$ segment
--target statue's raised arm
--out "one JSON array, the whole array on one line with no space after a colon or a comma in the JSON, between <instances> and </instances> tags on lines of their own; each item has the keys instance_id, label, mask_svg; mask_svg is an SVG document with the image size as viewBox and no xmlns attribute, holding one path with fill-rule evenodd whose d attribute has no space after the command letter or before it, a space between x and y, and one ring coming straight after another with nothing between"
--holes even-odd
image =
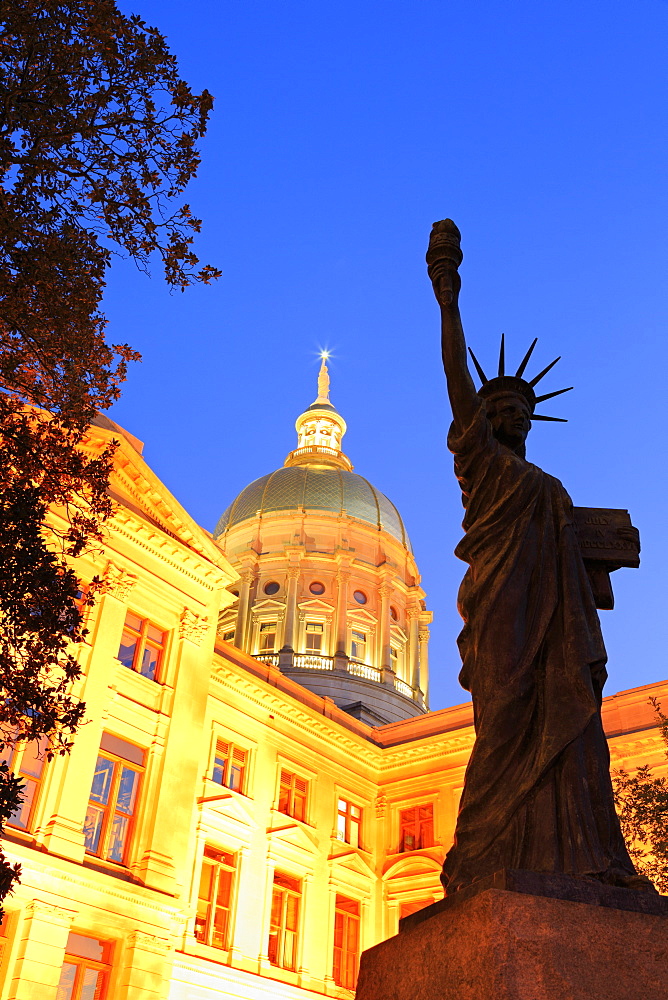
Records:
<instances>
[{"instance_id":1,"label":"statue's raised arm","mask_svg":"<svg viewBox=\"0 0 668 1000\"><path fill-rule=\"evenodd\" d=\"M472 418L477 404L477 395L467 364L466 344L459 309L458 298L461 281L458 272L463 256L460 246L460 231L451 219L435 222L432 228L427 256L428 271L436 298L441 308L442 354L450 400L455 424L460 428L467 426Z\"/></svg>"}]
</instances>

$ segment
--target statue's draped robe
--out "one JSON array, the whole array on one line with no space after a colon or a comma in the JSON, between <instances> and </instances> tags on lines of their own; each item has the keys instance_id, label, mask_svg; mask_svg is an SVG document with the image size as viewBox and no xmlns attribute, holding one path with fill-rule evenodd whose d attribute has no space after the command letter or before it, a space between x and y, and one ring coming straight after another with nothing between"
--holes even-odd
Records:
<instances>
[{"instance_id":1,"label":"statue's draped robe","mask_svg":"<svg viewBox=\"0 0 668 1000\"><path fill-rule=\"evenodd\" d=\"M609 770L609 753L599 713L607 659L596 608L574 530L572 503L561 483L495 440L481 400L471 425L460 433L453 423L448 440L465 505L464 536L455 554L470 565L459 591L459 609L465 624L458 640L463 664L460 680L473 699L476 740L466 774L454 844L446 858L442 878L449 892L502 868L628 877L634 873L615 814Z\"/></svg>"}]
</instances>

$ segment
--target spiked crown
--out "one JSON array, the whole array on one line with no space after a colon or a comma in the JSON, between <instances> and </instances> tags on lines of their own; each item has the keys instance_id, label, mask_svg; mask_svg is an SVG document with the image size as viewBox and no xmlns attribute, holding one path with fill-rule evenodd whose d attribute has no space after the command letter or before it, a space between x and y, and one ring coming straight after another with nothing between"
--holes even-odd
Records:
<instances>
[{"instance_id":1,"label":"spiked crown","mask_svg":"<svg viewBox=\"0 0 668 1000\"><path fill-rule=\"evenodd\" d=\"M561 358L557 357L529 382L522 377L535 347L538 338L535 338L514 375L505 375L505 341L502 333L499 357L498 376L488 379L471 348L468 349L482 384L477 393L485 399L500 394L511 393L519 395L525 399L532 415L531 420L558 422L568 422L563 418L545 416L534 413L535 406L540 403L570 390L574 387L569 387L538 396L534 393L534 387L554 366Z\"/></svg>"}]
</instances>

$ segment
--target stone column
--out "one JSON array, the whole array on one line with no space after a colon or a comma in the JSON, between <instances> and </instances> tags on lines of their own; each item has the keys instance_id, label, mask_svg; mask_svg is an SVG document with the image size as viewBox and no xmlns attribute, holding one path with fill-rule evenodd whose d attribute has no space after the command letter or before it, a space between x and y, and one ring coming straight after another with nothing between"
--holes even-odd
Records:
<instances>
[{"instance_id":1,"label":"stone column","mask_svg":"<svg viewBox=\"0 0 668 1000\"><path fill-rule=\"evenodd\" d=\"M246 566L241 569L240 574L241 581L235 635L235 645L239 648L246 652L250 652L248 629L248 625L250 601L250 592L254 577L254 567Z\"/></svg>"},{"instance_id":2,"label":"stone column","mask_svg":"<svg viewBox=\"0 0 668 1000\"><path fill-rule=\"evenodd\" d=\"M280 652L285 653L294 653L295 632L297 601L297 592L300 569L299 565L289 565L287 571L287 578L286 607L284 631L284 641L283 646Z\"/></svg>"},{"instance_id":3,"label":"stone column","mask_svg":"<svg viewBox=\"0 0 668 1000\"><path fill-rule=\"evenodd\" d=\"M414 608L406 610L407 618L409 624L408 663L408 672L409 682L415 693L415 698L420 688L420 669L419 646L419 609Z\"/></svg>"},{"instance_id":4,"label":"stone column","mask_svg":"<svg viewBox=\"0 0 668 1000\"><path fill-rule=\"evenodd\" d=\"M428 704L429 665L428 658L428 644L430 632L428 625L424 622L420 622L419 629L419 645L420 667L420 689L424 696L425 704Z\"/></svg>"},{"instance_id":5,"label":"stone column","mask_svg":"<svg viewBox=\"0 0 668 1000\"><path fill-rule=\"evenodd\" d=\"M348 588L350 576L350 571L346 568L340 568L337 574L337 598L335 626L336 630L336 644L334 653L335 657L347 660L348 656L347 649L347 618L348 596Z\"/></svg>"},{"instance_id":6,"label":"stone column","mask_svg":"<svg viewBox=\"0 0 668 1000\"><path fill-rule=\"evenodd\" d=\"M60 976L68 937L76 912L35 899L28 903L23 921L18 933L20 937L13 977L8 985L7 999L15 1000L56 1000Z\"/></svg>"},{"instance_id":7,"label":"stone column","mask_svg":"<svg viewBox=\"0 0 668 1000\"><path fill-rule=\"evenodd\" d=\"M390 647L390 597L392 593L392 588L388 583L383 583L378 589L381 600L379 619L378 639L377 666L381 668L391 666Z\"/></svg>"},{"instance_id":8,"label":"stone column","mask_svg":"<svg viewBox=\"0 0 668 1000\"><path fill-rule=\"evenodd\" d=\"M44 825L37 835L38 843L52 853L79 863L85 858L83 827L106 710L109 704L114 673L118 665L117 657L127 610L127 602L136 583L136 577L110 562L103 577L103 592L92 612L92 626L90 638L92 647L80 697L86 704L86 717L91 721L81 726L76 735L70 756L57 758L46 766L58 771L65 771L74 780L50 781Z\"/></svg>"},{"instance_id":9,"label":"stone column","mask_svg":"<svg viewBox=\"0 0 668 1000\"><path fill-rule=\"evenodd\" d=\"M162 748L157 741L150 750L144 793L153 805L143 839L143 855L133 870L148 887L172 894L178 894L189 881L190 873L186 867L193 808L198 780L201 774L200 741L191 737L201 732L206 714L209 675L215 635L210 621L184 607L178 632L177 659L168 731Z\"/></svg>"},{"instance_id":10,"label":"stone column","mask_svg":"<svg viewBox=\"0 0 668 1000\"><path fill-rule=\"evenodd\" d=\"M168 938L134 930L129 936L127 942L127 956L121 972L117 992L118 1000L163 1000L171 977L172 957L171 943Z\"/></svg>"}]
</instances>

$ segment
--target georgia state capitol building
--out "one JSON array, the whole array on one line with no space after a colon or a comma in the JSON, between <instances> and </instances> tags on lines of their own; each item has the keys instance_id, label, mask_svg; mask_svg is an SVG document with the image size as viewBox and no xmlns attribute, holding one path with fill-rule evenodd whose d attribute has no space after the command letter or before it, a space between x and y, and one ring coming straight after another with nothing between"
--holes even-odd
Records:
<instances>
[{"instance_id":1,"label":"georgia state capitol building","mask_svg":"<svg viewBox=\"0 0 668 1000\"><path fill-rule=\"evenodd\" d=\"M442 897L438 873L452 839L464 772L474 737L471 703L428 712L428 611L405 525L394 504L356 471L341 447L347 424L330 401L328 371L323 358L315 401L296 419L297 443L281 467L250 484L228 505L213 534L198 526L152 471L135 436L100 416L86 445L92 455L118 439L110 488L116 504L104 551L86 554L74 566L83 583L102 577L103 589L87 616L88 637L77 649L83 672L76 691L87 704L87 722L79 729L71 755L47 762L33 744L17 749L6 760L25 783L25 802L6 828L5 851L22 866L21 884L7 902L0 933L0 995L7 1000L312 1000L323 996L353 998L360 951L395 933L399 918ZM668 701L668 681L607 697L602 708L614 766L666 763L648 697Z\"/></svg>"}]
</instances>

